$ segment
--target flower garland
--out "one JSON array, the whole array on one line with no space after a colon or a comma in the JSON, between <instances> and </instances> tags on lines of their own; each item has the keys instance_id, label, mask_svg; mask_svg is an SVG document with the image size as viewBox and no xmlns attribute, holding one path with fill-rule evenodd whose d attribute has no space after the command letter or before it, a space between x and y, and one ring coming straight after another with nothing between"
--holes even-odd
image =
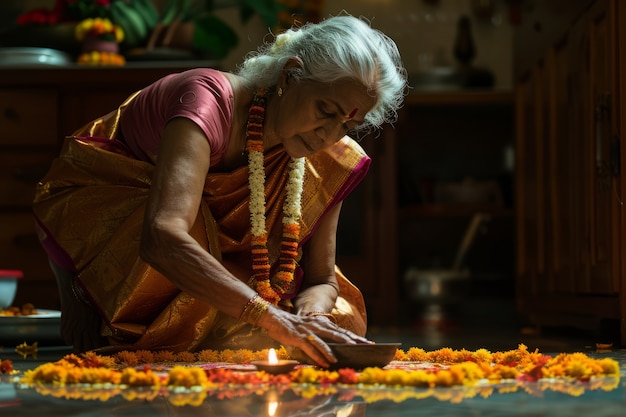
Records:
<instances>
[{"instance_id":1,"label":"flower garland","mask_svg":"<svg viewBox=\"0 0 626 417\"><path fill-rule=\"evenodd\" d=\"M43 364L15 378L21 388L32 388L42 395L73 400L97 400L104 401L120 396L130 401L139 400L151 401L158 397L163 397L174 406L201 406L209 396L220 400L256 395L263 400L268 392L279 395L289 391L303 399L311 399L320 396L339 395L345 403L357 397L366 404L384 400L398 403L410 399L433 398L458 404L466 398L488 397L495 393L505 394L523 391L539 397L549 390L575 396L594 390L611 391L618 388L620 383L620 370L618 362L610 358L594 359L582 353L560 354L553 357L530 351L521 343L517 349L492 353L484 349L473 351L445 348L429 352L413 347L406 352L398 350L394 361L386 368L367 368L359 372L353 369L325 370L307 366L299 367L288 374L271 375L261 371L250 372L220 367L224 362L242 364L267 356L267 349L254 352L250 350L207 350L195 353L187 352L176 353L165 351L124 351L111 356L102 356L90 351L81 355L69 354L56 362ZM3 374L19 374L12 367L10 361L4 360ZM206 368L202 362L219 362L216 368ZM279 357L289 357L282 347L277 353ZM394 368L400 363L404 368Z\"/></svg>"},{"instance_id":2,"label":"flower garland","mask_svg":"<svg viewBox=\"0 0 626 417\"><path fill-rule=\"evenodd\" d=\"M267 246L267 236L265 212L265 175L263 147L263 127L268 89L260 89L255 96L249 111L247 127L246 148L248 155L250 198L250 219L252 238L251 250L253 274L253 285L257 292L267 301L273 304L278 304L282 296L290 287L293 281L298 253L298 241L300 232L301 202L305 158L292 158L289 164L288 182L286 188L286 196L283 205L283 227L278 269L274 276L270 279L270 269L269 254Z\"/></svg>"},{"instance_id":3,"label":"flower garland","mask_svg":"<svg viewBox=\"0 0 626 417\"><path fill-rule=\"evenodd\" d=\"M441 401L461 402L464 398L487 397L497 392L502 394L524 391L533 396L541 396L544 391L550 390L576 396L595 390L612 391L620 386L620 368L618 362L609 358L594 359L582 353L560 354L553 357L529 350L521 343L517 349L503 352L456 350L447 348L429 352L413 347L406 352L398 350L395 361L385 368L373 367L358 371L349 368L327 370L304 365L287 374L271 375L261 371L252 372L225 368L223 362L244 364L267 355L267 349L254 352L249 350L207 350L195 353L188 352L176 353L164 351L124 351L111 356L102 356L90 351L81 355L69 354L56 362L43 364L17 378L21 386L34 388L38 393L66 399L106 400L120 395L129 400L143 399L150 401L160 395L176 406L200 406L208 396L224 399L255 394L261 396L270 390L278 394L290 390L302 399L339 394L346 402L357 396L369 403L384 400L400 401L433 397ZM277 352L280 357L285 357L286 351L282 348ZM207 361L214 362L215 368L205 366ZM422 360L439 362L418 363Z\"/></svg>"}]
</instances>

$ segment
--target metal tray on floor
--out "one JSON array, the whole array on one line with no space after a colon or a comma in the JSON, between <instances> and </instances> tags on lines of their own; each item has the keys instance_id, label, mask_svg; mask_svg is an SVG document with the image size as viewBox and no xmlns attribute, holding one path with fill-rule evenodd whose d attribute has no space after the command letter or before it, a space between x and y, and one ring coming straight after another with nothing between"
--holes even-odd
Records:
<instances>
[{"instance_id":1,"label":"metal tray on floor","mask_svg":"<svg viewBox=\"0 0 626 417\"><path fill-rule=\"evenodd\" d=\"M57 310L38 309L38 314L25 316L0 316L0 345L10 341L18 341L30 343L49 340L57 340L61 339L60 330L61 312Z\"/></svg>"}]
</instances>

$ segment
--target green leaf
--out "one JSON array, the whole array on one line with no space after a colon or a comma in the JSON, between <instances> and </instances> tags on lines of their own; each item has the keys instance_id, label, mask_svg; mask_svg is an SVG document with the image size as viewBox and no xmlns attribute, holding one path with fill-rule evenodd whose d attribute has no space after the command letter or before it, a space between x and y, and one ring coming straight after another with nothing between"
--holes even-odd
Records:
<instances>
[{"instance_id":1,"label":"green leaf","mask_svg":"<svg viewBox=\"0 0 626 417\"><path fill-rule=\"evenodd\" d=\"M193 38L193 48L199 51L210 54L211 58L219 60L225 58L229 51L238 45L239 40L236 32L221 19L214 15L206 15L198 18L195 22L195 26Z\"/></svg>"}]
</instances>

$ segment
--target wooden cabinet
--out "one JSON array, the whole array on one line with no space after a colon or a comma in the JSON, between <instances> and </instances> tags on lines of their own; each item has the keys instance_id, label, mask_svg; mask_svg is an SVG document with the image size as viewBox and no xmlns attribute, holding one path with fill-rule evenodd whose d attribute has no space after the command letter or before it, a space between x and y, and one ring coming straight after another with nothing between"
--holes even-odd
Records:
<instances>
[{"instance_id":1,"label":"wooden cabinet","mask_svg":"<svg viewBox=\"0 0 626 417\"><path fill-rule=\"evenodd\" d=\"M511 91L470 90L433 92L418 91L408 96L396 128L397 142L396 169L398 173L398 227L397 231L400 292L399 300L404 308L401 317L405 325L420 319L415 314L422 306L407 294L415 288L406 288L405 275L415 270L451 270L459 254L462 240L475 214L479 213L483 220L461 266L469 271L467 283L459 286L458 294L446 295L466 301L473 296L483 297L487 294L500 300L513 299L514 277L514 224L513 193L514 97Z\"/></svg>"},{"instance_id":2,"label":"wooden cabinet","mask_svg":"<svg viewBox=\"0 0 626 417\"><path fill-rule=\"evenodd\" d=\"M622 343L626 342L626 314L623 291L626 281L622 262L624 238L622 221L623 195L620 142L623 114L621 83L624 74L623 53L618 47L620 37L624 37L624 5L616 0L575 1L568 20L559 20L562 30L551 28L551 34L541 33L542 21L557 22L548 15L558 9L555 2L547 2L525 18L536 31L519 31L517 44L544 45L535 55L517 63L516 85L517 189L517 298L520 311L535 325L574 326L598 332L613 321L620 326Z\"/></svg>"},{"instance_id":3,"label":"wooden cabinet","mask_svg":"<svg viewBox=\"0 0 626 417\"><path fill-rule=\"evenodd\" d=\"M385 126L378 136L363 138L360 143L372 158L371 169L364 181L343 204L337 239L337 264L362 291L366 302L369 324L383 326L413 324L420 306L407 298L403 277L408 268L451 268L464 233L473 215L479 211L489 219L467 260L474 280L488 280L490 296L513 298L514 255L513 166L507 159L512 155L514 138L514 97L511 91L482 91L454 90L433 92L419 91L408 96L394 126Z\"/></svg>"},{"instance_id":4,"label":"wooden cabinet","mask_svg":"<svg viewBox=\"0 0 626 417\"><path fill-rule=\"evenodd\" d=\"M372 158L372 166L369 174L353 195L345 201L339 226L338 241L338 264L362 291L366 301L370 323L374 325L407 325L416 319L418 306L407 298L403 280L404 272L410 267L430 268L451 266L464 233L475 212L485 213L491 219L468 259L473 276L508 281L512 299L514 264L512 189L513 169L506 160L513 145L513 93L507 92L454 90L434 92L415 92L408 96L394 126L385 126L379 137L366 137L360 142Z\"/></svg>"},{"instance_id":5,"label":"wooden cabinet","mask_svg":"<svg viewBox=\"0 0 626 417\"><path fill-rule=\"evenodd\" d=\"M506 91L449 91L436 93L416 92L408 97L397 126L397 163L399 195L399 213L400 269L415 266L422 268L450 268L470 219L477 212L483 213L495 222L513 221L512 196L513 165L511 159L513 152L513 93ZM484 271L497 264L499 259L508 264L505 269L512 268L512 233L509 233L511 253L492 254L490 265L473 265Z\"/></svg>"},{"instance_id":6,"label":"wooden cabinet","mask_svg":"<svg viewBox=\"0 0 626 417\"><path fill-rule=\"evenodd\" d=\"M19 88L12 86L1 90L0 95L0 234L0 269L22 269L25 277L19 283L15 305L21 305L26 302L33 302L37 306L44 308L58 307L58 298L54 281L50 279L49 267L43 254L34 230L33 218L29 208L32 202L34 193L34 185L43 175L57 153L56 144L56 136L58 121L57 104L58 98L57 91L53 88ZM24 294L37 293L33 298L29 297Z\"/></svg>"},{"instance_id":7,"label":"wooden cabinet","mask_svg":"<svg viewBox=\"0 0 626 417\"><path fill-rule=\"evenodd\" d=\"M145 86L164 75L188 68L179 66L154 67L138 65L119 68L84 68L80 67L60 68L53 67L0 69L0 269L18 269L24 271L24 278L20 281L15 302L16 306L30 301L40 308L59 309L59 301L55 281L48 265L47 258L36 236L31 207L35 185L44 175L53 159L58 154L63 138L85 123L112 110L131 93Z\"/></svg>"}]
</instances>

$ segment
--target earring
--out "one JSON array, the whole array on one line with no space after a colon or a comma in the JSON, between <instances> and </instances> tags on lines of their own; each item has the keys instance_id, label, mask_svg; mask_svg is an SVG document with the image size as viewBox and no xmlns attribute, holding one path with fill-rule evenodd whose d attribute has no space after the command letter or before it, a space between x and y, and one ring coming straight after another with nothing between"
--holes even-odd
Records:
<instances>
[{"instance_id":1,"label":"earring","mask_svg":"<svg viewBox=\"0 0 626 417\"><path fill-rule=\"evenodd\" d=\"M277 91L277 94L279 97L282 96L283 92L283 90L280 86Z\"/></svg>"}]
</instances>

